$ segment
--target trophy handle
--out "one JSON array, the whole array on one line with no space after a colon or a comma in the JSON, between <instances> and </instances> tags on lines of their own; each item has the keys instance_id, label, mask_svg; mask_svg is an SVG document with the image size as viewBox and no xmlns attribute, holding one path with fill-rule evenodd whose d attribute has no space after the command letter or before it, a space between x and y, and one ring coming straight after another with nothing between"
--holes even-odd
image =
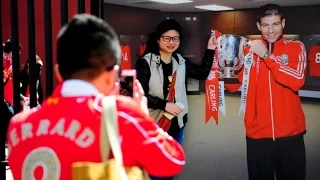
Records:
<instances>
[{"instance_id":1,"label":"trophy handle","mask_svg":"<svg viewBox=\"0 0 320 180\"><path fill-rule=\"evenodd\" d=\"M211 30L210 36L214 36L216 39L215 31L213 30Z\"/></svg>"},{"instance_id":2,"label":"trophy handle","mask_svg":"<svg viewBox=\"0 0 320 180\"><path fill-rule=\"evenodd\" d=\"M246 38L241 36L241 42L239 52L239 57L241 61L240 64L241 62L241 66L242 66L244 58L244 50L247 46L248 48L248 44L250 40L246 39Z\"/></svg>"},{"instance_id":3,"label":"trophy handle","mask_svg":"<svg viewBox=\"0 0 320 180\"><path fill-rule=\"evenodd\" d=\"M244 54L244 49L249 46L251 45L251 41L249 39L245 39L247 38L241 36L241 39L239 52L238 56L239 54L239 59L240 61L238 65L234 67L234 71L235 69L236 71L240 69L243 66L245 57Z\"/></svg>"},{"instance_id":4,"label":"trophy handle","mask_svg":"<svg viewBox=\"0 0 320 180\"><path fill-rule=\"evenodd\" d=\"M218 43L217 46L218 54L219 58L218 63L219 67L223 68L225 66L224 63L223 58L224 54L223 56L224 52L222 50L223 48L222 47L223 43L222 42L224 38L223 34L222 36L218 37L217 42Z\"/></svg>"},{"instance_id":5,"label":"trophy handle","mask_svg":"<svg viewBox=\"0 0 320 180\"><path fill-rule=\"evenodd\" d=\"M220 36L221 37L218 37L217 41L218 43L217 45L218 51L219 52L223 51L222 50L222 46L221 48L223 37L224 36Z\"/></svg>"},{"instance_id":6,"label":"trophy handle","mask_svg":"<svg viewBox=\"0 0 320 180\"><path fill-rule=\"evenodd\" d=\"M251 46L251 40L247 39L245 39L245 45L244 43L245 47L250 46Z\"/></svg>"}]
</instances>

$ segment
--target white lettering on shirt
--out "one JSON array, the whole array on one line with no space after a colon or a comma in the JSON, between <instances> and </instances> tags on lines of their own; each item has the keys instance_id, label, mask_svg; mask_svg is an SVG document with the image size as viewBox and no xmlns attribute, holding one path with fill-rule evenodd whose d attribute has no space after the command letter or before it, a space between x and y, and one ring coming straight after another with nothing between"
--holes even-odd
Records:
<instances>
[{"instance_id":1,"label":"white lettering on shirt","mask_svg":"<svg viewBox=\"0 0 320 180\"><path fill-rule=\"evenodd\" d=\"M26 140L27 138L31 138L33 137L32 130L32 124L30 123L24 123L21 125L22 133L22 138L21 136L22 141Z\"/></svg>"},{"instance_id":2,"label":"white lettering on shirt","mask_svg":"<svg viewBox=\"0 0 320 180\"><path fill-rule=\"evenodd\" d=\"M64 118L60 118L56 123L52 123L49 119L43 119L38 122L40 123L34 122L29 122L21 123L20 126L14 128L10 130L9 135L9 141L8 145L14 147L15 147L21 142L30 140L39 137L52 136L56 136L65 138L75 143L78 147L83 148L87 148L91 146L94 142L96 137L94 132L91 128L84 126L82 129L81 121L73 119L70 123Z\"/></svg>"}]
</instances>

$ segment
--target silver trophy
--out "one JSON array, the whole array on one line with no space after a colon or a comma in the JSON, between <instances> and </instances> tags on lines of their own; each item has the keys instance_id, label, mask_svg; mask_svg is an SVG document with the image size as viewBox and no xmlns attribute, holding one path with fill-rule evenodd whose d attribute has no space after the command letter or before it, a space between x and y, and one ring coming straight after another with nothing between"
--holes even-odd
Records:
<instances>
[{"instance_id":1,"label":"silver trophy","mask_svg":"<svg viewBox=\"0 0 320 180\"><path fill-rule=\"evenodd\" d=\"M250 44L250 41L243 37L238 35L226 34L221 36L217 39L218 43L217 48L219 56L218 65L219 63L219 77L220 79L237 78L235 74L236 71L241 70L239 69L243 66L244 60L244 48Z\"/></svg>"}]
</instances>

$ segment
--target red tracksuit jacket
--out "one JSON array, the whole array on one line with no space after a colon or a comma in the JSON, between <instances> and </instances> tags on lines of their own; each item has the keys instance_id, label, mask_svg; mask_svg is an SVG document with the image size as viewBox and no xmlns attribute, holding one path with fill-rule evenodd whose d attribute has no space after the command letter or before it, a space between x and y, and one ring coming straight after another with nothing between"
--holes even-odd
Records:
<instances>
[{"instance_id":1,"label":"red tracksuit jacket","mask_svg":"<svg viewBox=\"0 0 320 180\"><path fill-rule=\"evenodd\" d=\"M271 138L275 139L304 134L306 131L305 118L298 92L305 82L306 52L303 43L299 41L291 41L285 40L283 37L271 45L263 41L272 55L264 60L260 59L257 55L254 55L254 60L255 62L250 71L247 101L245 116L245 124L247 137L255 139L267 138ZM234 92L238 90L241 84L228 84L224 87L231 92ZM242 83L243 73L243 67L238 75L239 82ZM248 52L249 48L245 50Z\"/></svg>"}]
</instances>

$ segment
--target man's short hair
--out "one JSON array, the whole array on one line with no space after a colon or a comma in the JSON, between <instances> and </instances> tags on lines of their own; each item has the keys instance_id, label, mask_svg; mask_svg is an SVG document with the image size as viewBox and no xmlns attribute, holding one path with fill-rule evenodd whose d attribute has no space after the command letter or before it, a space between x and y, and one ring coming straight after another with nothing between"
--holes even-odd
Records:
<instances>
[{"instance_id":1,"label":"man's short hair","mask_svg":"<svg viewBox=\"0 0 320 180\"><path fill-rule=\"evenodd\" d=\"M275 4L267 4L265 5L260 7L260 11L257 17L257 22L260 22L261 20L261 18L274 15L279 15L281 18L281 20L285 19L282 9L279 5Z\"/></svg>"},{"instance_id":2,"label":"man's short hair","mask_svg":"<svg viewBox=\"0 0 320 180\"><path fill-rule=\"evenodd\" d=\"M106 22L94 16L87 14L82 14L78 15L75 15L71 21L61 29L58 35L57 46L57 61L59 65L59 70L64 80L74 78L82 78L91 79L96 77L107 68L119 64L121 51L118 37L113 28Z\"/></svg>"}]
</instances>

